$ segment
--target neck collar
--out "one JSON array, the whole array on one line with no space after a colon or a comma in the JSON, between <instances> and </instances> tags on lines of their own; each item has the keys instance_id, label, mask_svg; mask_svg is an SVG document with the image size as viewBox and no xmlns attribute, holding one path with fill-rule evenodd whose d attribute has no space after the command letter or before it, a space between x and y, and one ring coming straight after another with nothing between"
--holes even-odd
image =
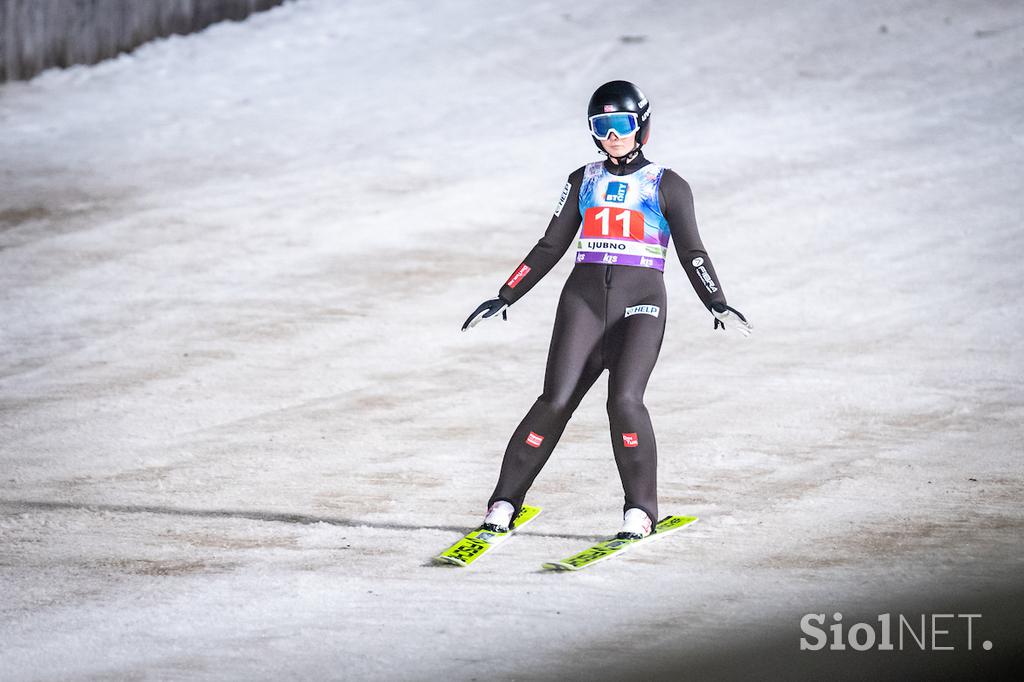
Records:
<instances>
[{"instance_id":1,"label":"neck collar","mask_svg":"<svg viewBox=\"0 0 1024 682\"><path fill-rule=\"evenodd\" d=\"M615 163L610 156L604 162L604 168L610 173L614 175L626 175L634 172L644 166L648 165L650 161L646 159L641 150L637 148L624 157L614 157L619 163Z\"/></svg>"}]
</instances>

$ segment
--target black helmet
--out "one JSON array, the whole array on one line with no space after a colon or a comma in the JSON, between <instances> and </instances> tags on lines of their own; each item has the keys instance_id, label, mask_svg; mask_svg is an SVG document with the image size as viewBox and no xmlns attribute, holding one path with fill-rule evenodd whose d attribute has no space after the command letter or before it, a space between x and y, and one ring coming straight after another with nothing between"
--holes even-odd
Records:
<instances>
[{"instance_id":1,"label":"black helmet","mask_svg":"<svg viewBox=\"0 0 1024 682\"><path fill-rule=\"evenodd\" d=\"M602 85L593 93L588 106L588 125L591 117L602 113L621 112L627 112L636 114L638 123L637 140L638 148L647 142L650 132L650 106L646 97L636 85L627 81L617 80L608 82ZM600 140L594 137L594 142L600 150L604 152Z\"/></svg>"}]
</instances>

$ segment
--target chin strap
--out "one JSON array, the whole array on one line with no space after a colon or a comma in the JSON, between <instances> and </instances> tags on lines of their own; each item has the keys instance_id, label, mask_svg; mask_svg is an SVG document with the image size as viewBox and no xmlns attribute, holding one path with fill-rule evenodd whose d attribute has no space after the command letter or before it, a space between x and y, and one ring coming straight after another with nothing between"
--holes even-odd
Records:
<instances>
[{"instance_id":1,"label":"chin strap","mask_svg":"<svg viewBox=\"0 0 1024 682\"><path fill-rule=\"evenodd\" d=\"M635 159L639 154L642 148L643 144L638 144L637 146L625 155L620 157L614 157L602 149L601 152L606 155L609 159L613 159L617 164L624 165L629 163Z\"/></svg>"}]
</instances>

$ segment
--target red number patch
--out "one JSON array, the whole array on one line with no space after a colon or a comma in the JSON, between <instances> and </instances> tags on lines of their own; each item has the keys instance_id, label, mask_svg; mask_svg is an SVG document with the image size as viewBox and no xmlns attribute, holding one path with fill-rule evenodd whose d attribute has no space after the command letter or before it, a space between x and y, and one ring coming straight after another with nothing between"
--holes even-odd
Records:
<instances>
[{"instance_id":1,"label":"red number patch","mask_svg":"<svg viewBox=\"0 0 1024 682\"><path fill-rule=\"evenodd\" d=\"M637 241L644 241L644 218L641 212L629 209L604 206L606 207L591 207L586 210L583 225L583 237L592 238L626 238Z\"/></svg>"}]
</instances>

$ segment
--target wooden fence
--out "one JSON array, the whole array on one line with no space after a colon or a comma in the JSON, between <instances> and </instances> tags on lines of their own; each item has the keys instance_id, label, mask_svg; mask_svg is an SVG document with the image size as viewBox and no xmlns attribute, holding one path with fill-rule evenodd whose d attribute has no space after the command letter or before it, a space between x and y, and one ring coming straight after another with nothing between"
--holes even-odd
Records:
<instances>
[{"instance_id":1,"label":"wooden fence","mask_svg":"<svg viewBox=\"0 0 1024 682\"><path fill-rule=\"evenodd\" d=\"M0 81L28 79L48 68L93 63L127 52L152 39L175 34L189 34L222 20L241 20L253 13L280 4L284 0L0 0Z\"/></svg>"}]
</instances>

